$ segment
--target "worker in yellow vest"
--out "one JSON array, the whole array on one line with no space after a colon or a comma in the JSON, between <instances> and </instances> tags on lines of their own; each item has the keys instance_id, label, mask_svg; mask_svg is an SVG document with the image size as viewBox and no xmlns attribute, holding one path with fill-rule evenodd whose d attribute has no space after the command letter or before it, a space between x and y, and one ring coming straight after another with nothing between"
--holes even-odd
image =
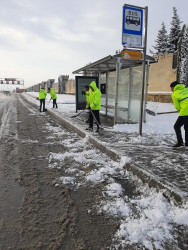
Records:
<instances>
[{"instance_id":1,"label":"worker in yellow vest","mask_svg":"<svg viewBox=\"0 0 188 250\"><path fill-rule=\"evenodd\" d=\"M99 89L98 89L95 81L92 81L89 87L91 92L90 91L89 100L89 104L91 111L90 109L89 123L89 127L85 129L93 132L93 119L94 117L97 123L97 128L96 132L99 132L100 130L100 119L99 112L101 108L101 93Z\"/></svg>"},{"instance_id":2,"label":"worker in yellow vest","mask_svg":"<svg viewBox=\"0 0 188 250\"><path fill-rule=\"evenodd\" d=\"M48 88L49 93L50 93L51 98L50 101L52 98L53 102L53 108L58 108L57 104L56 100L57 102L57 96L55 92L52 88Z\"/></svg>"},{"instance_id":3,"label":"worker in yellow vest","mask_svg":"<svg viewBox=\"0 0 188 250\"><path fill-rule=\"evenodd\" d=\"M173 90L172 98L174 105L175 109L179 112L179 116L177 120L174 125L174 129L176 134L177 140L177 144L174 145L173 148L179 148L183 146L184 146L181 130L181 127L184 126L185 134L185 147L187 147L188 149L188 88L185 88L185 85L180 84L178 81L175 81L170 84L170 85L172 92Z\"/></svg>"},{"instance_id":4,"label":"worker in yellow vest","mask_svg":"<svg viewBox=\"0 0 188 250\"><path fill-rule=\"evenodd\" d=\"M40 107L40 112L42 112L42 105L43 107L43 112L45 112L46 111L45 106L45 101L47 93L44 89L44 87L42 87L39 92Z\"/></svg>"}]
</instances>

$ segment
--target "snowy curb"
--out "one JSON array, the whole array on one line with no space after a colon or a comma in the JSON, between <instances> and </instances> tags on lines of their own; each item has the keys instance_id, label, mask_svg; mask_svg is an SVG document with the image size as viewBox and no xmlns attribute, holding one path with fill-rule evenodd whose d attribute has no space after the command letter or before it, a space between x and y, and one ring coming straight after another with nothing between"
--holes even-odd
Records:
<instances>
[{"instance_id":1,"label":"snowy curb","mask_svg":"<svg viewBox=\"0 0 188 250\"><path fill-rule=\"evenodd\" d=\"M167 198L169 201L173 199L176 204L182 204L183 202L182 198L179 194L172 190L168 187L162 183L158 180L154 179L152 175L149 175L151 174L147 172L142 169L140 169L137 167L129 164L125 164L124 168L129 171L130 171L141 179L143 182L148 184L150 188L155 188L158 190L162 191L163 194L165 198Z\"/></svg>"},{"instance_id":2,"label":"snowy curb","mask_svg":"<svg viewBox=\"0 0 188 250\"><path fill-rule=\"evenodd\" d=\"M87 137L88 142L92 144L102 152L109 156L112 160L116 161L120 161L121 157L119 156L114 152L110 150L96 140L91 136L84 132L80 129L78 128L68 121L64 119L57 114L49 110L48 113L55 118L59 120L58 121L67 127L72 129L72 130L78 134L83 138L85 138Z\"/></svg>"},{"instance_id":3,"label":"snowy curb","mask_svg":"<svg viewBox=\"0 0 188 250\"><path fill-rule=\"evenodd\" d=\"M48 109L47 113L56 119L62 124L68 128L70 128L75 132L81 136L82 138L86 138L87 137L88 142L90 142L92 144L102 152L109 156L112 160L116 161L120 161L121 159L121 157L111 150L110 150L106 147L93 138L91 135L89 135L85 132L78 128L68 121L69 119L69 117L66 117L67 120L63 119L62 117L55 113L49 110ZM22 95L20 96L32 106L35 108L37 107L37 105L31 102Z\"/></svg>"},{"instance_id":4,"label":"snowy curb","mask_svg":"<svg viewBox=\"0 0 188 250\"><path fill-rule=\"evenodd\" d=\"M182 198L179 194L172 190L168 187L160 182L159 180L154 179L154 177L147 172L142 169L140 169L132 164L128 163L124 164L124 169L130 171L137 176L145 183L147 183L150 187L155 188L163 192L164 197L166 197L169 201L173 199L175 203L181 204L183 202ZM62 117L55 113L49 110L47 112L48 114L56 119L62 124L67 127L72 129L72 130L78 134L83 138L87 138L87 140L102 152L104 153L113 160L116 161L120 162L121 161L121 157L115 152L114 152L106 147L102 144L93 138L93 137L72 124L72 123L68 121L71 118L66 116L67 120L63 119ZM30 101L23 95L21 95L21 99L22 98L32 106L35 108L38 106L36 104ZM30 96L34 98L36 97Z\"/></svg>"}]
</instances>

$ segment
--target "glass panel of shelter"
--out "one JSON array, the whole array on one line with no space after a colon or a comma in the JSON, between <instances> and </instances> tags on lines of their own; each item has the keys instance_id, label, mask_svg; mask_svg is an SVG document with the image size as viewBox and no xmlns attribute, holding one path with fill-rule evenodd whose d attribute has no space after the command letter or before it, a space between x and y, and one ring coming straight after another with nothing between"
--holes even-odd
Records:
<instances>
[{"instance_id":1,"label":"glass panel of shelter","mask_svg":"<svg viewBox=\"0 0 188 250\"><path fill-rule=\"evenodd\" d=\"M142 87L142 75L143 67L141 64L140 66L132 67L120 70L120 75L118 88L117 99L117 112L116 123L139 123L140 103ZM115 99L116 73L115 71L111 72L108 72L108 77L106 77L106 74L101 74L99 78L100 86L104 84L109 85L106 88L106 93L102 94L101 103L102 105L101 110L105 112L107 108L107 115L114 116ZM145 95L146 93L146 87L145 89Z\"/></svg>"}]
</instances>

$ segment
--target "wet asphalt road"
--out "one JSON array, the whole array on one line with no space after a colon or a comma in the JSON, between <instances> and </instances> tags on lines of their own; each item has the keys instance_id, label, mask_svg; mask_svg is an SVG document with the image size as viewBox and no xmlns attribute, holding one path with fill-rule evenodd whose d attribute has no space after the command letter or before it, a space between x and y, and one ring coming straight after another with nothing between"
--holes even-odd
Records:
<instances>
[{"instance_id":1,"label":"wet asphalt road","mask_svg":"<svg viewBox=\"0 0 188 250\"><path fill-rule=\"evenodd\" d=\"M107 248L110 244L119 222L109 216L107 221L106 216L98 216L95 212L88 214L88 208L92 211L96 200L101 194L101 189L97 190L88 185L79 189L76 193L67 186L62 184L55 186L56 180L68 170L75 166L83 172L83 164L75 162L71 157L60 164L64 166L61 170L59 167L48 167L51 155L68 152L70 150L69 146L64 145L63 141L79 142L81 138L76 134L66 128L62 128L57 122L44 113L40 113L21 99L19 95L15 95L5 98L0 108L0 185L0 250L13 249L63 249L68 250L73 249L98 249ZM90 150L90 144L88 147L78 148L73 146L70 148L76 152L82 150ZM58 166L58 160L53 160L52 164ZM92 161L90 166L95 167Z\"/></svg>"}]
</instances>

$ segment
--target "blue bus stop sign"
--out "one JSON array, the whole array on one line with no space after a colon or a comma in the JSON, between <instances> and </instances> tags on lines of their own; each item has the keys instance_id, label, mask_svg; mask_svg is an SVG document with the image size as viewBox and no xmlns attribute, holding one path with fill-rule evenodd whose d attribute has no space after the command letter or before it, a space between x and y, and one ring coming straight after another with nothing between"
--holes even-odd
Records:
<instances>
[{"instance_id":1,"label":"blue bus stop sign","mask_svg":"<svg viewBox=\"0 0 188 250\"><path fill-rule=\"evenodd\" d=\"M123 8L123 14L122 33L122 45L126 46L127 47L139 48L142 47L142 43L143 35L142 33L143 29L143 9L128 5L124 5Z\"/></svg>"}]
</instances>

